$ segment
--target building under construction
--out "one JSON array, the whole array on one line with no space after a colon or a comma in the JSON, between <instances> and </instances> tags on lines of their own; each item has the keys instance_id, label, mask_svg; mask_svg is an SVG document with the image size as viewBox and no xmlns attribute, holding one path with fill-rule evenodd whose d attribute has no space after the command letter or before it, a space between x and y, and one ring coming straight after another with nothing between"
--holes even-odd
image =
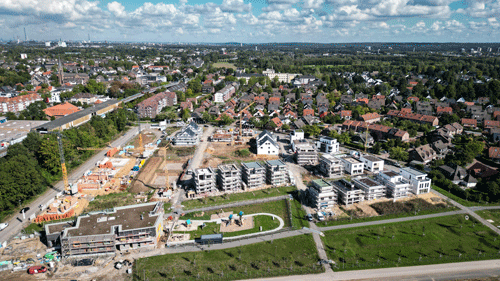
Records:
<instances>
[{"instance_id":1,"label":"building under construction","mask_svg":"<svg viewBox=\"0 0 500 281\"><path fill-rule=\"evenodd\" d=\"M162 202L147 203L114 208L110 210L95 212L82 216L78 217L73 227L66 222L45 225L45 229L48 245L52 246L60 240L62 256L63 258L74 257L82 257L115 254L116 251L149 247L156 247L159 240L163 232L163 218L164 210Z\"/></svg>"}]
</instances>

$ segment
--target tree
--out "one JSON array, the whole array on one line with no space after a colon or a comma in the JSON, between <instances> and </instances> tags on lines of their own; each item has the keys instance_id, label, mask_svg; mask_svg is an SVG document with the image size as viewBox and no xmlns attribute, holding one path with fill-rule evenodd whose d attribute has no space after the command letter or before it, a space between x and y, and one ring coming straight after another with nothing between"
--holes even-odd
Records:
<instances>
[{"instance_id":1,"label":"tree","mask_svg":"<svg viewBox=\"0 0 500 281\"><path fill-rule=\"evenodd\" d=\"M191 116L191 113L190 112L187 108L183 110L181 116L181 117L184 121L188 120Z\"/></svg>"},{"instance_id":2,"label":"tree","mask_svg":"<svg viewBox=\"0 0 500 281\"><path fill-rule=\"evenodd\" d=\"M23 117L24 115L27 120L42 120L46 119L46 115L44 111L43 110L47 108L46 104L40 100L29 105L26 109L27 110L22 111Z\"/></svg>"},{"instance_id":3,"label":"tree","mask_svg":"<svg viewBox=\"0 0 500 281\"><path fill-rule=\"evenodd\" d=\"M321 133L321 129L318 126L314 125L306 125L302 128L305 134L313 137L316 136L317 136Z\"/></svg>"},{"instance_id":4,"label":"tree","mask_svg":"<svg viewBox=\"0 0 500 281\"><path fill-rule=\"evenodd\" d=\"M175 120L179 117L178 116L175 112L171 111L166 114L166 119L169 120Z\"/></svg>"},{"instance_id":5,"label":"tree","mask_svg":"<svg viewBox=\"0 0 500 281\"><path fill-rule=\"evenodd\" d=\"M286 131L290 130L290 126L287 124L283 124L281 128L282 130Z\"/></svg>"},{"instance_id":6,"label":"tree","mask_svg":"<svg viewBox=\"0 0 500 281\"><path fill-rule=\"evenodd\" d=\"M401 147L392 147L389 149L390 157L396 160L404 161L408 161L409 153L406 151Z\"/></svg>"},{"instance_id":7,"label":"tree","mask_svg":"<svg viewBox=\"0 0 500 281\"><path fill-rule=\"evenodd\" d=\"M339 136L338 141L343 144L348 143L350 143L351 139L349 134L348 132L344 132Z\"/></svg>"},{"instance_id":8,"label":"tree","mask_svg":"<svg viewBox=\"0 0 500 281\"><path fill-rule=\"evenodd\" d=\"M220 125L226 125L230 124L234 121L232 117L227 114L222 114L220 119L219 122Z\"/></svg>"}]
</instances>

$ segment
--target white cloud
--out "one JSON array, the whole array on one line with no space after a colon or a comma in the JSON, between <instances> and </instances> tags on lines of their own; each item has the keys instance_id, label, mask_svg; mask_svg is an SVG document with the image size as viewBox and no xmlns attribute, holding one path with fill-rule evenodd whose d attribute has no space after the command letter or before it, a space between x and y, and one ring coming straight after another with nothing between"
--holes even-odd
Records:
<instances>
[{"instance_id":1,"label":"white cloud","mask_svg":"<svg viewBox=\"0 0 500 281\"><path fill-rule=\"evenodd\" d=\"M250 4L245 4L243 0L223 0L221 7L221 10L225 12L240 12L238 13L245 12L251 12L252 10L252 5Z\"/></svg>"},{"instance_id":2,"label":"white cloud","mask_svg":"<svg viewBox=\"0 0 500 281\"><path fill-rule=\"evenodd\" d=\"M110 12L117 17L125 17L126 15L126 14L124 6L121 3L114 1L110 3L108 3L107 7Z\"/></svg>"},{"instance_id":3,"label":"white cloud","mask_svg":"<svg viewBox=\"0 0 500 281\"><path fill-rule=\"evenodd\" d=\"M303 7L303 8L308 9L319 9L323 6L324 0L304 0Z\"/></svg>"}]
</instances>

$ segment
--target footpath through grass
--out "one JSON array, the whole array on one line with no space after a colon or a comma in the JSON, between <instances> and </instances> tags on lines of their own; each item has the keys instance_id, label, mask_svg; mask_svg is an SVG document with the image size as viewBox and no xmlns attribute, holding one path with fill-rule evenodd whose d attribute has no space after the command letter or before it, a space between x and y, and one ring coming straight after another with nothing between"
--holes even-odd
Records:
<instances>
[{"instance_id":1,"label":"footpath through grass","mask_svg":"<svg viewBox=\"0 0 500 281\"><path fill-rule=\"evenodd\" d=\"M263 190L251 191L233 194L225 194L225 195L209 197L201 199L196 199L183 202L184 210L196 209L198 208L209 207L242 201L251 200L274 197L290 194L297 189L295 186L289 186L285 187L281 187L264 189Z\"/></svg>"},{"instance_id":2,"label":"footpath through grass","mask_svg":"<svg viewBox=\"0 0 500 281\"><path fill-rule=\"evenodd\" d=\"M335 270L349 270L433 264L488 259L495 259L500 257L500 240L494 232L472 218L466 220L464 214L440 218L435 218L415 221L356 228L343 230L324 231L326 236L322 238L328 257L337 263Z\"/></svg>"},{"instance_id":3,"label":"footpath through grass","mask_svg":"<svg viewBox=\"0 0 500 281\"><path fill-rule=\"evenodd\" d=\"M262 231L267 231L275 229L279 226L279 220L275 219L275 220L270 216L261 215L253 217L254 223L254 228L240 231L230 232L221 232L220 229L221 225L214 222L212 223L206 223L206 225L202 230L200 226L196 231L174 231L174 233L183 233L190 234L190 240L194 240L196 238L200 238L201 235L215 234L219 233L223 233L223 237L231 237L248 234L260 232L260 228L262 225Z\"/></svg>"},{"instance_id":4,"label":"footpath through grass","mask_svg":"<svg viewBox=\"0 0 500 281\"><path fill-rule=\"evenodd\" d=\"M366 222L384 220L398 218L433 214L458 210L458 208L446 203L432 204L422 199L417 198L412 200L396 202L389 201L376 203L369 205L381 215L369 217L356 217L354 212L350 217L346 217L315 223L319 227L331 226Z\"/></svg>"},{"instance_id":5,"label":"footpath through grass","mask_svg":"<svg viewBox=\"0 0 500 281\"><path fill-rule=\"evenodd\" d=\"M289 210L288 212L287 202L285 200L281 200L277 201L274 201L263 203L223 209L224 212L228 212L232 211L236 216L242 210L246 215L250 214L261 213L269 213L274 214L280 217L284 220L285 226L286 227L292 226L290 224ZM210 220L212 214L220 213L220 210L213 210L205 212L198 212L188 213L180 219L206 220Z\"/></svg>"},{"instance_id":6,"label":"footpath through grass","mask_svg":"<svg viewBox=\"0 0 500 281\"><path fill-rule=\"evenodd\" d=\"M213 250L164 255L138 259L134 264L134 271L133 280L172 280L195 280L199 279L208 280L235 280L279 276L316 273L324 272L324 267L317 265L319 258L312 236L309 234L257 243L233 248L218 250Z\"/></svg>"}]
</instances>

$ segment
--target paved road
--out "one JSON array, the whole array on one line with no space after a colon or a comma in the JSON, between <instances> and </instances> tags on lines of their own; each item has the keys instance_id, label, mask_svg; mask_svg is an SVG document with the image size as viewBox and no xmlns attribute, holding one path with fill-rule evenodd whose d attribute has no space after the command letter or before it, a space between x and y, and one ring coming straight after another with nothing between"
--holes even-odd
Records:
<instances>
[{"instance_id":1,"label":"paved road","mask_svg":"<svg viewBox=\"0 0 500 281\"><path fill-rule=\"evenodd\" d=\"M432 190L433 193L448 201L453 205L463 210L476 219L480 222L488 227L495 232L500 235L500 229L494 226L490 223L488 222L477 214L470 208L464 206L451 199L440 193L434 190Z\"/></svg>"},{"instance_id":2,"label":"paved road","mask_svg":"<svg viewBox=\"0 0 500 281\"><path fill-rule=\"evenodd\" d=\"M261 281L265 280L272 281L286 281L295 280L299 281L306 280L324 281L339 280L382 280L386 281L391 280L453 280L469 278L488 277L498 277L500 274L500 260L488 260L484 261L480 261L442 264L405 267L349 271L330 273L291 276L257 279L252 279Z\"/></svg>"},{"instance_id":3,"label":"paved road","mask_svg":"<svg viewBox=\"0 0 500 281\"><path fill-rule=\"evenodd\" d=\"M17 215L8 221L9 225L7 228L0 232L0 242L7 241L13 236L19 233L23 228L24 223L26 223L28 218L33 215L40 213L39 205L43 205L58 194L64 190L63 181L59 181L51 188L41 195L29 205L30 209L26 214L26 219L23 224L17 220ZM82 176L84 172L95 167L97 162L101 161L105 156L105 152L110 148L104 148L84 163L71 173L68 176L69 183L72 183ZM128 131L122 136L111 143L112 147L122 146L131 140L137 133L137 128L135 127ZM18 216L22 218L22 215Z\"/></svg>"}]
</instances>

